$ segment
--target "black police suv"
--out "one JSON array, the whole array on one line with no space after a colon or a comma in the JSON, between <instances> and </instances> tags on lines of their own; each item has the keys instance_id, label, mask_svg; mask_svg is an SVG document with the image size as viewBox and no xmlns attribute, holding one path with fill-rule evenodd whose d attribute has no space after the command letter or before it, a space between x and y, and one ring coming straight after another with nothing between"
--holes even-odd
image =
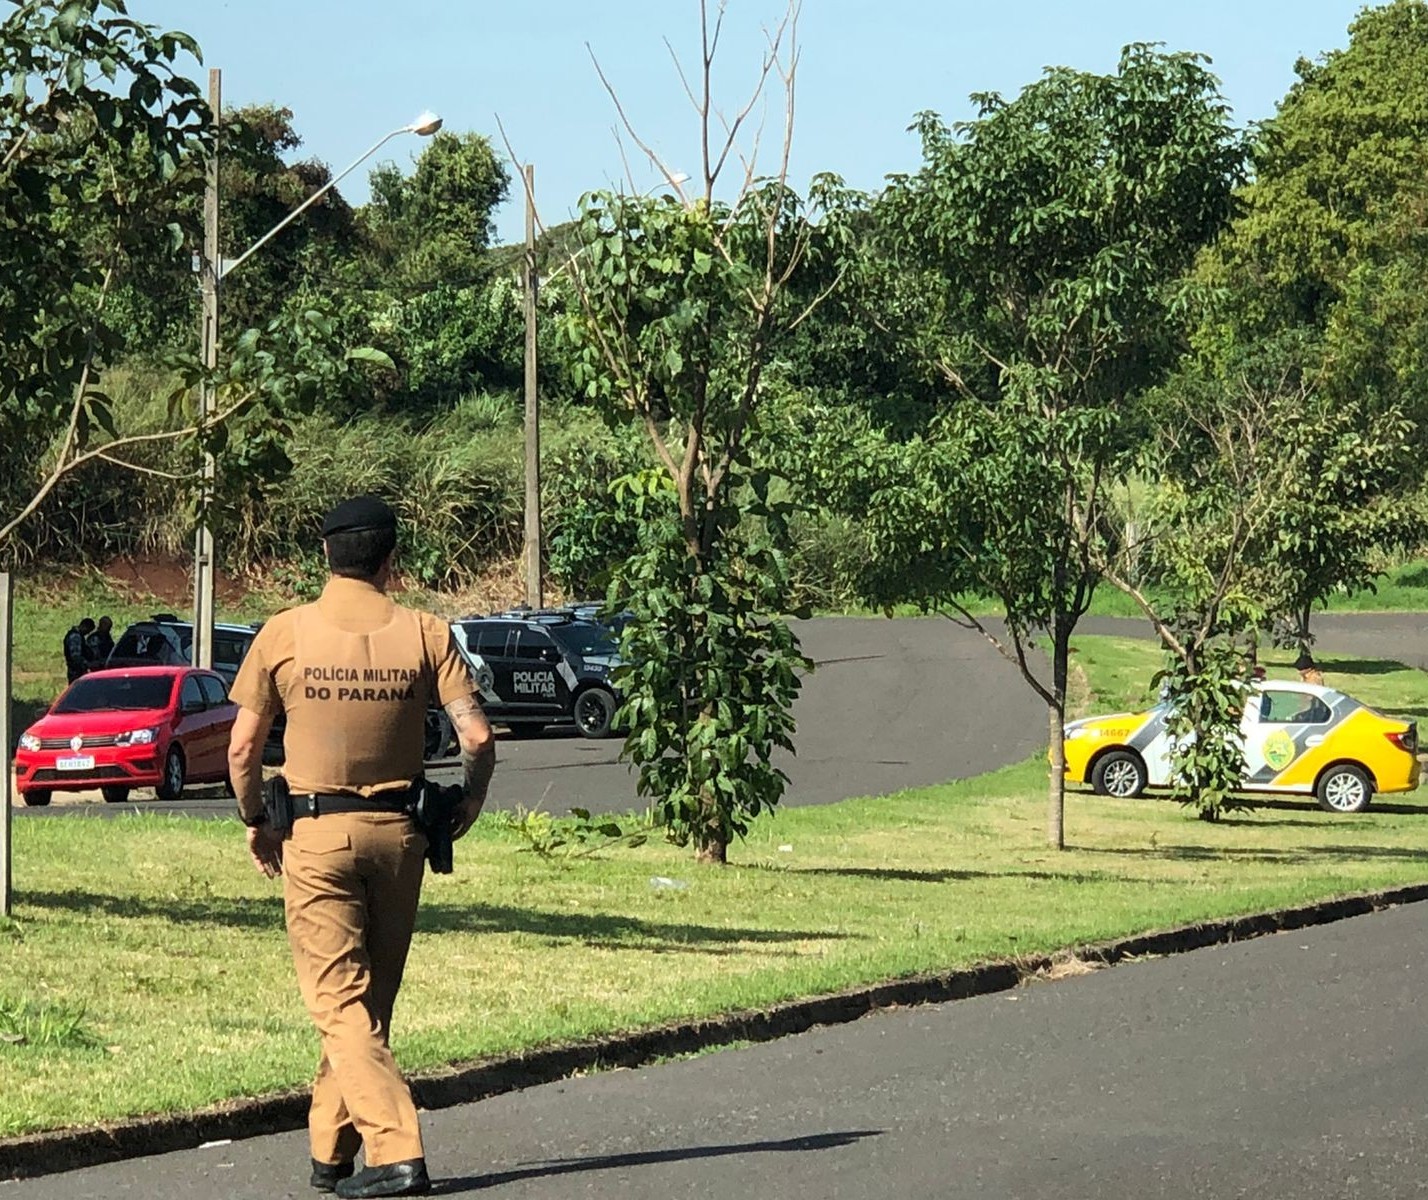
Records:
<instances>
[{"instance_id":1,"label":"black police suv","mask_svg":"<svg viewBox=\"0 0 1428 1200\"><path fill-rule=\"evenodd\" d=\"M483 708L489 718L508 727L516 735L533 734L550 725L573 725L587 739L610 736L621 698L610 677L619 662L615 630L588 615L577 616L572 608L561 609L517 610L454 622L453 635L478 684Z\"/></svg>"}]
</instances>

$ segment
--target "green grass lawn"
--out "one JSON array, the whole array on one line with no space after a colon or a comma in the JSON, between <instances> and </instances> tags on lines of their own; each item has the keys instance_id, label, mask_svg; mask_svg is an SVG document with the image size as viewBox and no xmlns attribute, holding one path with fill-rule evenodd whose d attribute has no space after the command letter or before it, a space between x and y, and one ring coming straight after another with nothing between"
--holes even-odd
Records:
<instances>
[{"instance_id":1,"label":"green grass lawn","mask_svg":"<svg viewBox=\"0 0 1428 1200\"><path fill-rule=\"evenodd\" d=\"M1415 559L1387 570L1375 580L1374 590L1351 594L1335 593L1322 605L1315 608L1315 613L1421 611L1428 610L1428 561ZM1090 611L1091 615L1106 616L1142 617L1143 613L1134 600L1113 587L1103 585L1097 589Z\"/></svg>"},{"instance_id":2,"label":"green grass lawn","mask_svg":"<svg viewBox=\"0 0 1428 1200\"><path fill-rule=\"evenodd\" d=\"M514 831L488 819L459 848L455 875L430 878L397 1020L396 1052L407 1069L740 1008L881 980L1421 880L1428 799L1415 793L1349 818L1321 813L1311 800L1281 800L1209 825L1168 801L1114 801L1077 793L1067 797L1067 851L1044 846L1044 767L1035 760L980 779L830 806L793 809L760 821L727 870L696 868L686 851L658 844L557 865L534 858ZM181 1110L306 1084L314 1062L315 1042L297 995L282 929L280 893L246 864L239 825L134 814L112 820L28 819L16 822L16 920L0 926L0 1133L10 1134L142 1113ZM1104 711L1140 699L1157 654L1148 643L1088 637L1077 642L1088 707ZM1355 677L1355 695L1390 709L1428 706L1428 675L1377 670ZM3 1014L28 1011L31 1030L83 1007L82 1037L6 1041ZM1331 677L1353 675L1352 661L1327 665ZM655 889L656 875L680 880L684 889Z\"/></svg>"},{"instance_id":3,"label":"green grass lawn","mask_svg":"<svg viewBox=\"0 0 1428 1200\"><path fill-rule=\"evenodd\" d=\"M1162 665L1163 655L1157 643L1149 639L1084 636L1075 638L1072 660L1088 680L1094 696L1088 705L1078 703L1076 715L1143 710L1155 703L1156 688L1150 682ZM1325 675L1325 683L1388 714L1415 719L1427 716L1428 675L1416 668L1382 661L1320 655L1316 660ZM1270 679L1297 680L1298 674L1292 667L1297 652L1261 648L1259 659Z\"/></svg>"},{"instance_id":4,"label":"green grass lawn","mask_svg":"<svg viewBox=\"0 0 1428 1200\"><path fill-rule=\"evenodd\" d=\"M15 738L45 710L66 684L62 645L65 633L83 617L112 616L116 641L128 625L160 612L173 611L187 620L192 605L177 606L118 586L96 571L63 577L39 578L20 574L15 579L13 709ZM252 620L270 613L257 597L242 610L220 609L219 620Z\"/></svg>"},{"instance_id":5,"label":"green grass lawn","mask_svg":"<svg viewBox=\"0 0 1428 1200\"><path fill-rule=\"evenodd\" d=\"M1336 593L1314 611L1320 613L1428 611L1428 560L1414 559L1389 569L1376 578L1374 588L1352 594ZM1110 585L1102 584L1095 592L1089 612L1093 616L1143 618L1143 612L1132 598ZM985 597L963 597L968 610L977 616L999 616L1003 610L999 602ZM843 610L822 610L819 615L834 616L883 616L883 612L856 607ZM902 605L894 608L892 616L913 617L921 615L914 606ZM1152 587L1148 593L1153 603L1159 598Z\"/></svg>"}]
</instances>

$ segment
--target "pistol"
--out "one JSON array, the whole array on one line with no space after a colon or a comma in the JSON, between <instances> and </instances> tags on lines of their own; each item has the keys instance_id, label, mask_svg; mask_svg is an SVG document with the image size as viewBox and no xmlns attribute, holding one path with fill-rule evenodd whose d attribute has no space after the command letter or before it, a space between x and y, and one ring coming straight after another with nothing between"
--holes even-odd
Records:
<instances>
[{"instance_id":1,"label":"pistol","mask_svg":"<svg viewBox=\"0 0 1428 1200\"><path fill-rule=\"evenodd\" d=\"M428 841L426 856L433 873L448 874L453 872L454 846L453 830L464 800L464 790L458 785L443 787L422 779L412 813L413 819Z\"/></svg>"},{"instance_id":2,"label":"pistol","mask_svg":"<svg viewBox=\"0 0 1428 1200\"><path fill-rule=\"evenodd\" d=\"M279 774L272 777L265 781L263 792L265 811L268 817L268 827L280 837L287 837L292 831L294 820L294 810L291 793L286 778Z\"/></svg>"}]
</instances>

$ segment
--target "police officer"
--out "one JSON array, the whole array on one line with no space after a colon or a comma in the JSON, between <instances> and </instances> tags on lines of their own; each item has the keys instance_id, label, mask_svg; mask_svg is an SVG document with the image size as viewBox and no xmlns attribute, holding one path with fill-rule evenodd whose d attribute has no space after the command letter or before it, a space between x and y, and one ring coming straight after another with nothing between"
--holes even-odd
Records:
<instances>
[{"instance_id":1,"label":"police officer","mask_svg":"<svg viewBox=\"0 0 1428 1200\"><path fill-rule=\"evenodd\" d=\"M100 669L106 664L113 651L115 643L112 634L113 622L111 616L105 615L100 617L96 627L88 636L85 643L86 654L94 669Z\"/></svg>"},{"instance_id":2,"label":"police officer","mask_svg":"<svg viewBox=\"0 0 1428 1200\"><path fill-rule=\"evenodd\" d=\"M453 832L462 836L481 812L495 760L493 736L444 621L399 606L386 596L396 539L396 516L381 499L365 495L337 505L321 527L331 577L317 602L282 612L263 625L243 663L230 695L240 708L230 745L230 772L254 865L268 877L283 874L287 929L302 996L321 1037L322 1050L309 1115L313 1188L348 1198L425 1193L430 1186L415 1106L389 1048L389 1026L415 920L427 844L405 811L422 771L425 713L432 700L444 706L458 735L465 772L465 798ZM262 749L274 717L286 713L284 772L297 814L286 839L266 827L261 778ZM365 1168L353 1174L358 1148L364 1150Z\"/></svg>"},{"instance_id":3,"label":"police officer","mask_svg":"<svg viewBox=\"0 0 1428 1200\"><path fill-rule=\"evenodd\" d=\"M67 679L72 683L86 673L90 667L90 659L88 651L88 639L96 627L92 618L86 617L67 631L63 640L63 653L66 665Z\"/></svg>"}]
</instances>

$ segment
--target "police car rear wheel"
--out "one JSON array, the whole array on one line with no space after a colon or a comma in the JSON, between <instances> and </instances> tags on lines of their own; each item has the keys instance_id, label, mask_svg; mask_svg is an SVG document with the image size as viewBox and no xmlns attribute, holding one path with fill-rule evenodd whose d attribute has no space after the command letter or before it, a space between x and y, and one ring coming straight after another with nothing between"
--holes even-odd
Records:
<instances>
[{"instance_id":1,"label":"police car rear wheel","mask_svg":"<svg viewBox=\"0 0 1428 1200\"><path fill-rule=\"evenodd\" d=\"M115 785L101 787L104 802L113 804L122 803L129 801L130 788Z\"/></svg>"},{"instance_id":2,"label":"police car rear wheel","mask_svg":"<svg viewBox=\"0 0 1428 1200\"><path fill-rule=\"evenodd\" d=\"M593 688L580 694L575 703L574 717L577 728L583 737L593 739L604 738L610 734L615 714L615 704L612 695L598 688Z\"/></svg>"},{"instance_id":3,"label":"police car rear wheel","mask_svg":"<svg viewBox=\"0 0 1428 1200\"><path fill-rule=\"evenodd\" d=\"M1357 813L1367 808L1372 798L1373 788L1370 778L1361 768L1346 763L1331 768L1321 777L1316 790L1320 807L1326 811L1345 814Z\"/></svg>"},{"instance_id":4,"label":"police car rear wheel","mask_svg":"<svg viewBox=\"0 0 1428 1200\"><path fill-rule=\"evenodd\" d=\"M166 757L162 780L155 790L157 799L168 802L175 802L181 799L185 780L185 765L183 753L178 746L171 746Z\"/></svg>"},{"instance_id":5,"label":"police car rear wheel","mask_svg":"<svg viewBox=\"0 0 1428 1200\"><path fill-rule=\"evenodd\" d=\"M1092 772L1092 786L1096 793L1121 798L1136 798L1142 794L1147 782L1146 769L1139 756L1129 751L1112 751L1099 758Z\"/></svg>"}]
</instances>

